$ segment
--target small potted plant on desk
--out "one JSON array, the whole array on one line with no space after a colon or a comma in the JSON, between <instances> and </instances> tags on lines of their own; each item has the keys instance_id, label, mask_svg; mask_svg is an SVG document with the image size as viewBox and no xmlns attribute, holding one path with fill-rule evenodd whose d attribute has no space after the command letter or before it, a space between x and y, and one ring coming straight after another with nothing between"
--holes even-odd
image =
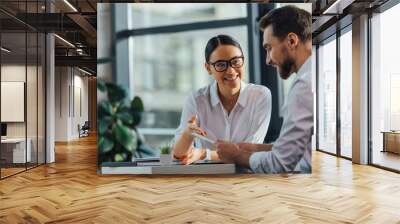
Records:
<instances>
[{"instance_id":1,"label":"small potted plant on desk","mask_svg":"<svg viewBox=\"0 0 400 224\"><path fill-rule=\"evenodd\" d=\"M171 146L167 145L160 147L160 165L170 165L172 163Z\"/></svg>"}]
</instances>

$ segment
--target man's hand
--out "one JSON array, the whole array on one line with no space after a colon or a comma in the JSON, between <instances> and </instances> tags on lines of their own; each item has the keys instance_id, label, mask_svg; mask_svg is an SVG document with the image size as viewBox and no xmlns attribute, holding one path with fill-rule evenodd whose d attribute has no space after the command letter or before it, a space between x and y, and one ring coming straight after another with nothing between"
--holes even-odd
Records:
<instances>
[{"instance_id":1,"label":"man's hand","mask_svg":"<svg viewBox=\"0 0 400 224\"><path fill-rule=\"evenodd\" d=\"M215 147L217 151L217 153L221 161L222 161L225 163L235 163L236 159L240 152L239 146L238 145L233 143L227 142L221 140L217 140L215 144Z\"/></svg>"},{"instance_id":2,"label":"man's hand","mask_svg":"<svg viewBox=\"0 0 400 224\"><path fill-rule=\"evenodd\" d=\"M215 143L215 145L219 159L225 163L234 163L243 167L250 167L249 163L249 159L252 153L252 152L247 151L243 150L240 149L238 144L231 143L219 140Z\"/></svg>"},{"instance_id":3,"label":"man's hand","mask_svg":"<svg viewBox=\"0 0 400 224\"><path fill-rule=\"evenodd\" d=\"M256 144L249 143L245 143L244 142L240 143L237 143L237 144L241 151L242 150L250 152L254 152L258 151L258 148Z\"/></svg>"},{"instance_id":4,"label":"man's hand","mask_svg":"<svg viewBox=\"0 0 400 224\"><path fill-rule=\"evenodd\" d=\"M241 143L237 143L238 147L239 145L240 150L251 152L267 151L271 151L272 149L272 145L270 144L259 144L247 143L243 142Z\"/></svg>"}]
</instances>

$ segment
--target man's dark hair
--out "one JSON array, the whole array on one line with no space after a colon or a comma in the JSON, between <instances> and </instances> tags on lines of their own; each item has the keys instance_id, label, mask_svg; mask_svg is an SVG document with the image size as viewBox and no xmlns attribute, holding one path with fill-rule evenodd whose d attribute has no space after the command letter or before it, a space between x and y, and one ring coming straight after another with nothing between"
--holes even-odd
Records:
<instances>
[{"instance_id":1,"label":"man's dark hair","mask_svg":"<svg viewBox=\"0 0 400 224\"><path fill-rule=\"evenodd\" d=\"M284 6L284 7L273 9L260 19L260 26L261 30L265 30L268 26L272 26L273 35L277 37L282 40L284 38L291 32L295 33L299 37L302 42L304 42L311 39L311 14L304 10L294 6Z\"/></svg>"},{"instance_id":2,"label":"man's dark hair","mask_svg":"<svg viewBox=\"0 0 400 224\"><path fill-rule=\"evenodd\" d=\"M205 58L206 62L209 62L209 59L213 51L220 45L232 45L237 47L241 51L242 55L243 53L242 49L240 45L233 37L226 35L218 35L216 36L211 38L208 42L205 49Z\"/></svg>"}]
</instances>

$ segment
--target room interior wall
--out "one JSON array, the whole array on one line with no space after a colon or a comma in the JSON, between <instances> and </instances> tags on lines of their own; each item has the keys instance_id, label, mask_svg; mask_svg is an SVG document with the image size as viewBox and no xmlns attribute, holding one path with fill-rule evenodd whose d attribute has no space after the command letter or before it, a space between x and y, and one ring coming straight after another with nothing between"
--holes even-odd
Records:
<instances>
[{"instance_id":1,"label":"room interior wall","mask_svg":"<svg viewBox=\"0 0 400 224\"><path fill-rule=\"evenodd\" d=\"M86 120L88 122L88 77L76 68L70 67L56 67L56 75L55 107L55 114L56 126L55 141L67 141L79 138L78 125L82 126Z\"/></svg>"},{"instance_id":2,"label":"room interior wall","mask_svg":"<svg viewBox=\"0 0 400 224\"><path fill-rule=\"evenodd\" d=\"M24 82L26 86L26 107L22 110L26 110L26 120L23 122L5 122L7 125L7 138L25 138L25 135L29 140L30 148L31 150L32 162L36 162L37 158L37 150L40 150L39 154L42 155L44 150L44 124L43 120L44 96L42 70L42 66L20 64L16 63L12 64L2 64L1 69L1 75L2 73L1 82ZM40 156L40 161L37 162L43 163L44 159ZM9 108L1 108L1 110L6 110ZM1 97L7 97L6 95ZM38 115L42 115L39 118Z\"/></svg>"},{"instance_id":3,"label":"room interior wall","mask_svg":"<svg viewBox=\"0 0 400 224\"><path fill-rule=\"evenodd\" d=\"M25 122L7 122L7 137L25 137L25 123L27 123L28 127L28 133L36 132L36 126L37 115L36 110L38 106L37 102L36 86L37 81L36 78L31 76L31 74L36 74L36 66L27 66L28 78L28 82L26 82L25 77L26 72L25 69L25 65L20 65L16 64L12 65L6 65L2 65L2 73L1 81L18 81L27 83L27 92L26 96L27 106L29 113L27 113L27 121ZM40 108L43 105L39 105ZM8 108L2 108L3 110ZM43 103L42 101L38 103Z\"/></svg>"}]
</instances>

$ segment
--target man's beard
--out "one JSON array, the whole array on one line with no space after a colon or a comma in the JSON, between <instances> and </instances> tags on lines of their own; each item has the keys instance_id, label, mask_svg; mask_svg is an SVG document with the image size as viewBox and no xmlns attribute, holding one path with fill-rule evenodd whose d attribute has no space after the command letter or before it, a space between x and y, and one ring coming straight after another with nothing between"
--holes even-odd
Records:
<instances>
[{"instance_id":1,"label":"man's beard","mask_svg":"<svg viewBox=\"0 0 400 224\"><path fill-rule=\"evenodd\" d=\"M285 80L289 78L293 72L293 67L295 64L295 62L293 58L287 57L283 63L279 67L279 74L281 78Z\"/></svg>"}]
</instances>

